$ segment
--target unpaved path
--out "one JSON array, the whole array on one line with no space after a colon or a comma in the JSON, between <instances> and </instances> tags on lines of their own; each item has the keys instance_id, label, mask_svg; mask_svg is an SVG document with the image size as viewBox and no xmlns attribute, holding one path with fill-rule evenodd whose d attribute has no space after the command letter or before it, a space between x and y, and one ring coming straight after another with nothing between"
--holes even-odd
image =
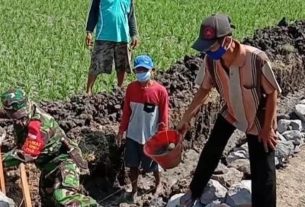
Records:
<instances>
[{"instance_id":1,"label":"unpaved path","mask_svg":"<svg viewBox=\"0 0 305 207\"><path fill-rule=\"evenodd\" d=\"M278 207L305 207L305 147L303 147L301 152L294 157L290 159L287 168L277 171L277 189Z\"/></svg>"}]
</instances>

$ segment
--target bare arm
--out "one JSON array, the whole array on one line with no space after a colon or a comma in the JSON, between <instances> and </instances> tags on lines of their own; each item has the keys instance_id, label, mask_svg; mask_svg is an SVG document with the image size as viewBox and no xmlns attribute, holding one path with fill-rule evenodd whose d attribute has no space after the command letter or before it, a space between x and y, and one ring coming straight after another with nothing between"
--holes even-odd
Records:
<instances>
[{"instance_id":1,"label":"bare arm","mask_svg":"<svg viewBox=\"0 0 305 207\"><path fill-rule=\"evenodd\" d=\"M278 92L276 90L272 93L267 95L266 104L266 108L264 120L264 128L269 128L269 129L273 128L273 124L275 120L276 121L277 102L277 100Z\"/></svg>"}]
</instances>

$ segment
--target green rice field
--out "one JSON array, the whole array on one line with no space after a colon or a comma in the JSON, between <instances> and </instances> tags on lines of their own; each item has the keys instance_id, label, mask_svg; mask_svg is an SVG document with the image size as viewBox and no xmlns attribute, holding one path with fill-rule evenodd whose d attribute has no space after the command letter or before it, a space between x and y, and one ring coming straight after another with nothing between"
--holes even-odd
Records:
<instances>
[{"instance_id":1,"label":"green rice field","mask_svg":"<svg viewBox=\"0 0 305 207\"><path fill-rule=\"evenodd\" d=\"M84 93L90 59L90 53L84 43L86 18L90 1L54 0L20 0L16 1L0 0L0 92L12 86L21 86L36 100L53 100L64 99L75 94ZM145 53L149 54L153 57L158 68L164 70L177 60L181 58L186 54L194 54L191 45L198 35L200 23L204 17L216 12L222 12L230 15L236 27L235 37L241 40L246 36L251 36L256 29L274 25L284 17L293 20L305 18L305 0L299 0L187 0L136 0L136 12L141 44L134 52L134 55ZM114 74L100 76L95 87L95 91L109 90L116 82ZM130 76L129 81L134 77Z\"/></svg>"}]
</instances>

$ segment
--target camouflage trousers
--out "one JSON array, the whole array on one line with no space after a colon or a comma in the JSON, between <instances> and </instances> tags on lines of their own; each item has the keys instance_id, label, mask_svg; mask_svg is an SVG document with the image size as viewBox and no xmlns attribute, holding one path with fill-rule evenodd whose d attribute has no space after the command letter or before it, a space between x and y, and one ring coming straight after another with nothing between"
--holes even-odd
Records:
<instances>
[{"instance_id":1,"label":"camouflage trousers","mask_svg":"<svg viewBox=\"0 0 305 207\"><path fill-rule=\"evenodd\" d=\"M80 182L80 170L72 159L68 159L60 163L60 164L53 173L49 174L42 173L40 179L40 184L39 189L42 202L41 202L43 207L55 207L53 206L60 207L94 207L98 206L97 202L92 198L82 193Z\"/></svg>"}]
</instances>

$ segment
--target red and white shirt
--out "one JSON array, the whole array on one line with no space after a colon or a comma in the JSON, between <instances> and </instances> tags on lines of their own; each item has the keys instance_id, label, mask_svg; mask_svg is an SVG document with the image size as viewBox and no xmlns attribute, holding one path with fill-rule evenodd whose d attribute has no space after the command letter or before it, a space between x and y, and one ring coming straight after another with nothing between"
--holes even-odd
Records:
<instances>
[{"instance_id":1,"label":"red and white shirt","mask_svg":"<svg viewBox=\"0 0 305 207\"><path fill-rule=\"evenodd\" d=\"M151 81L151 85L144 87L139 81L134 81L128 85L126 92L123 111L123 114L119 129L120 132L122 133L126 131L126 137L127 137L141 144L145 144L148 139L152 136L159 130L163 130L168 128L169 107L168 98L168 94L165 87L155 81Z\"/></svg>"}]
</instances>

